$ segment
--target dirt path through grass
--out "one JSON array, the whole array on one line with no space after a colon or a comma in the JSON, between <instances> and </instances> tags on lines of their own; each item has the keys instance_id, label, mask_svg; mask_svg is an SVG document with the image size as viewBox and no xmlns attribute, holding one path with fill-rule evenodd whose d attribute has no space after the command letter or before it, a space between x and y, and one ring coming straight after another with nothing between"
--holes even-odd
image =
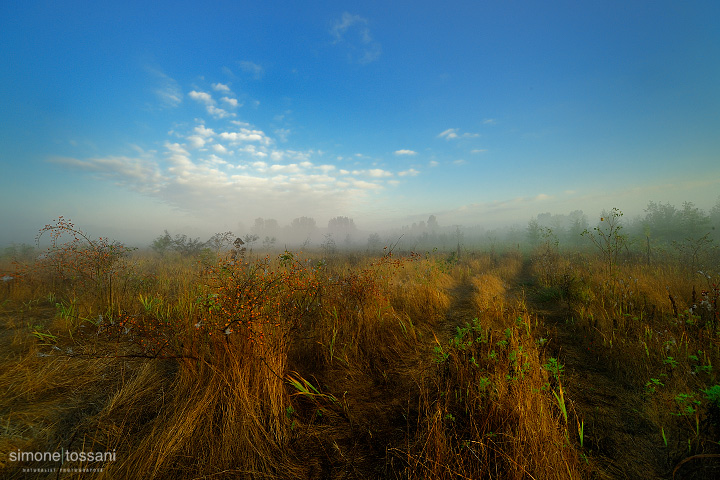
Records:
<instances>
[{"instance_id":1,"label":"dirt path through grass","mask_svg":"<svg viewBox=\"0 0 720 480\"><path fill-rule=\"evenodd\" d=\"M451 299L451 303L446 314L444 326L438 333L438 338L441 342L446 343L456 334L458 327L472 321L477 315L476 311L472 303L473 286L470 282L469 278L463 277L453 289L450 293Z\"/></svg>"},{"instance_id":2,"label":"dirt path through grass","mask_svg":"<svg viewBox=\"0 0 720 480\"><path fill-rule=\"evenodd\" d=\"M525 288L527 307L543 321L548 330L549 344L549 355L556 357L564 366L563 384L570 413L570 430L577 429L576 416L584 423L584 451L588 456L595 478L670 478L671 467L668 463L667 455L661 448L660 427L652 423L644 412L645 402L642 389L622 378L621 365L613 365L613 361L604 354L608 348L597 344L588 330L574 323L568 306L563 300L546 298L531 272L529 261L525 261L521 272L512 283L509 295L519 295Z\"/></svg>"}]
</instances>

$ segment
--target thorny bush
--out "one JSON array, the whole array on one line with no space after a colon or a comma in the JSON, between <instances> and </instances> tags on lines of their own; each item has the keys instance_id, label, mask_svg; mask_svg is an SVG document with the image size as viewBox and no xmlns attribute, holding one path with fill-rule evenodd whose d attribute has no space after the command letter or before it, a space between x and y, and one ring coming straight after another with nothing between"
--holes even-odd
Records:
<instances>
[{"instance_id":1,"label":"thorny bush","mask_svg":"<svg viewBox=\"0 0 720 480\"><path fill-rule=\"evenodd\" d=\"M72 301L79 299L90 305L98 305L101 311L110 312L116 303L116 296L119 280L129 278L130 266L122 260L134 248L129 248L119 242L109 240L106 236L93 240L69 220L61 216L51 224L42 228L36 237L36 243L39 248L41 239L47 233L50 237L50 246L31 264L15 263L20 278L48 278L54 294Z\"/></svg>"}]
</instances>

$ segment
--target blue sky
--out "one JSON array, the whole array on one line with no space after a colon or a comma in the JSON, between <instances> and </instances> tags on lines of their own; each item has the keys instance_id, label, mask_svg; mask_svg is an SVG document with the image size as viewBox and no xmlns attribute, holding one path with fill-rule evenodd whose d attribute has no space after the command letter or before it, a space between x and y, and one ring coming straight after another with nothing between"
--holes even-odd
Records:
<instances>
[{"instance_id":1,"label":"blue sky","mask_svg":"<svg viewBox=\"0 0 720 480\"><path fill-rule=\"evenodd\" d=\"M523 223L540 212L566 213L579 208L591 217L614 206L638 215L650 200L679 204L686 200L708 209L720 194L720 28L720 3L712 1L666 2L489 1L479 2L72 2L9 2L0 9L0 218L4 227L0 242L30 241L40 227L62 214L97 235L152 239L166 229L190 234L242 229L257 217L276 218L282 225L299 216L313 216L322 227L334 215L350 216L365 229L411 223L435 214L441 225Z\"/></svg>"}]
</instances>

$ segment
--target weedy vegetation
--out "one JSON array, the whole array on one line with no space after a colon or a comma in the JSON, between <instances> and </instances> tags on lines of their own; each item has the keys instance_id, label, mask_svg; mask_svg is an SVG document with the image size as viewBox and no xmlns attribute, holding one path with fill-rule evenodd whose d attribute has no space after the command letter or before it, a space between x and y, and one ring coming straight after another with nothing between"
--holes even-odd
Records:
<instances>
[{"instance_id":1,"label":"weedy vegetation","mask_svg":"<svg viewBox=\"0 0 720 480\"><path fill-rule=\"evenodd\" d=\"M535 222L528 227L528 247L463 249L460 234L453 250L419 253L379 247L380 237L372 238L375 254L342 250L330 236L316 251L275 250L274 237L252 253L253 237L234 244L230 232L215 235L209 244L166 232L144 252L104 238L92 238L62 216L39 232L37 248L12 246L0 262L0 470L2 478L143 478L154 479L221 478L563 479L570 478L713 478L720 473L720 310L720 261L711 236L700 229L683 238L655 243L650 230L638 240L625 231L621 211L613 208L593 229L576 221L573 240ZM13 460L11 452L114 452L113 461ZM651 203L647 223L664 209Z\"/></svg>"}]
</instances>

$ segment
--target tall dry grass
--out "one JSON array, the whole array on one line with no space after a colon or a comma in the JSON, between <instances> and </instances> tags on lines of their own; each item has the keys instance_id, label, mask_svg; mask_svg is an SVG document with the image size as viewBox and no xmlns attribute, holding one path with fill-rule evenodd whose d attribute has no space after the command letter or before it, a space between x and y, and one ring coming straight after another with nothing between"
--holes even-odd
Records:
<instances>
[{"instance_id":1,"label":"tall dry grass","mask_svg":"<svg viewBox=\"0 0 720 480\"><path fill-rule=\"evenodd\" d=\"M618 389L630 403L643 405L642 411L635 412L655 433L652 441L666 452L668 464L675 465L696 455L715 455L719 453L715 439L719 430L714 414L719 403L712 392L720 390L716 366L720 360L720 351L717 347L720 333L716 307L709 300L720 277L691 271L671 259L650 264L643 260L617 263L608 273L607 264L593 255L560 258L546 270L537 270L538 275L548 273L544 278L556 279L543 283L540 291L546 300L554 290L560 294L556 297L567 303L570 320L596 357L596 363L611 373L623 387ZM703 290L709 293L702 297Z\"/></svg>"},{"instance_id":2,"label":"tall dry grass","mask_svg":"<svg viewBox=\"0 0 720 480\"><path fill-rule=\"evenodd\" d=\"M530 327L532 320L523 316L505 318L504 330L485 326L482 313L479 318L459 329L457 334L447 345L439 344L436 349L437 373L428 377L422 387L418 433L409 451L396 451L407 464L407 478L580 478L583 471L576 450L569 442L568 432L572 430L550 390L562 387L552 382L543 366L543 354L539 352Z\"/></svg>"},{"instance_id":3,"label":"tall dry grass","mask_svg":"<svg viewBox=\"0 0 720 480\"><path fill-rule=\"evenodd\" d=\"M480 255L450 265L443 257L334 258L332 262L288 253L237 265L222 261L200 264L192 259L133 257L124 290L117 290L115 309L107 312L87 298L77 298L78 308L68 315L67 299L44 283L42 276L27 279L4 296L2 341L10 347L1 362L0 386L13 393L0 397L3 449L117 451L117 457L98 478L255 478L443 478L500 476L510 478L565 478L580 473L560 410L552 394L558 387L543 368L543 355L536 343L535 322L510 296L511 282L522 270L522 259L515 254L497 258ZM477 322L462 328L453 339L437 341L435 336L458 305L462 285L473 285ZM21 465L4 463L5 473L22 477ZM66 478L83 478L79 472Z\"/></svg>"}]
</instances>

